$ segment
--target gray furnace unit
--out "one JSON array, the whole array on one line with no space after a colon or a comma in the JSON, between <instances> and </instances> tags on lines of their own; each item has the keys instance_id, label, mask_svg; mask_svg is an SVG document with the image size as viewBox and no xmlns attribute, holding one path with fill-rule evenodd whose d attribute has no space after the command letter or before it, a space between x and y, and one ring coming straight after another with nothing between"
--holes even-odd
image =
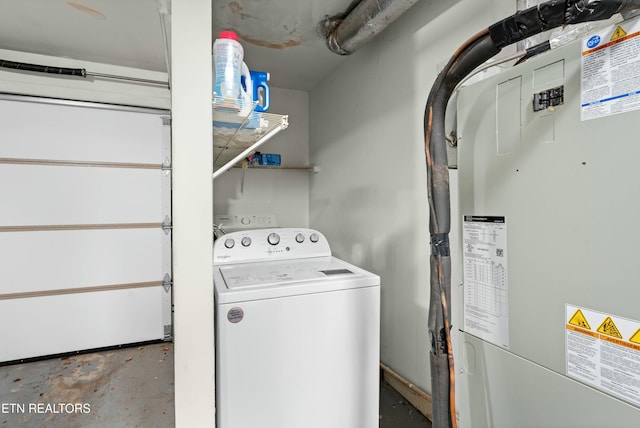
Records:
<instances>
[{"instance_id":1,"label":"gray furnace unit","mask_svg":"<svg viewBox=\"0 0 640 428\"><path fill-rule=\"evenodd\" d=\"M640 229L638 225L640 206L640 21L633 20L619 23L461 89L458 101L459 144L458 153L459 180L461 279L453 322L456 342L456 387L460 427L640 427Z\"/></svg>"}]
</instances>

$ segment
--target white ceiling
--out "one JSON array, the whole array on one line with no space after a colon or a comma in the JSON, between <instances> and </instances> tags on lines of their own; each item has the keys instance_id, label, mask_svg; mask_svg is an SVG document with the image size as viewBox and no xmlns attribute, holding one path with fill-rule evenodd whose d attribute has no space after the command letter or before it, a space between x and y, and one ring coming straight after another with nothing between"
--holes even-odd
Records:
<instances>
[{"instance_id":1,"label":"white ceiling","mask_svg":"<svg viewBox=\"0 0 640 428\"><path fill-rule=\"evenodd\" d=\"M326 46L324 38L318 33L318 24L326 18L343 12L350 6L351 0L213 0L213 24L214 38L223 28L237 31L245 51L245 61L251 69L271 72L271 81L274 86L298 89L310 89L339 64L344 58L330 51Z\"/></svg>"},{"instance_id":2,"label":"white ceiling","mask_svg":"<svg viewBox=\"0 0 640 428\"><path fill-rule=\"evenodd\" d=\"M139 68L157 71L166 71L157 0L0 0L0 48L5 49Z\"/></svg>"},{"instance_id":3,"label":"white ceiling","mask_svg":"<svg viewBox=\"0 0 640 428\"><path fill-rule=\"evenodd\" d=\"M26 52L157 71L166 71L165 59L160 22L159 0L0 0L0 49ZM326 17L341 13L349 7L351 0L212 0L214 39L223 28L236 31L245 50L245 61L251 69L271 72L271 86L303 90L309 90L340 63L344 58L329 51L322 36L317 31L318 24Z\"/></svg>"}]
</instances>

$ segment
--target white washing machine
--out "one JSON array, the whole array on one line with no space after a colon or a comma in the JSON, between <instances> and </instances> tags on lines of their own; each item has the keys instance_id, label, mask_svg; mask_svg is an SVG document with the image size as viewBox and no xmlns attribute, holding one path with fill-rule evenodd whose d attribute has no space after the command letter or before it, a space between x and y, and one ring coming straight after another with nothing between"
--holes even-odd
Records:
<instances>
[{"instance_id":1,"label":"white washing machine","mask_svg":"<svg viewBox=\"0 0 640 428\"><path fill-rule=\"evenodd\" d=\"M380 277L332 256L329 244L320 232L308 229L277 228L234 232L225 235L216 241L214 248L214 269L216 337L216 414L217 428L378 428L380 305Z\"/></svg>"}]
</instances>

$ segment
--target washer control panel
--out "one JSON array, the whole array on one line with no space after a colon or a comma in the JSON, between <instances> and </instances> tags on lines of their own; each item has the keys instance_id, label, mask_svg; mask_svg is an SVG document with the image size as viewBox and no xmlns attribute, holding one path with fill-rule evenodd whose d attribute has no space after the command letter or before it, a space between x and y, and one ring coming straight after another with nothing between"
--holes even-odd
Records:
<instances>
[{"instance_id":1,"label":"washer control panel","mask_svg":"<svg viewBox=\"0 0 640 428\"><path fill-rule=\"evenodd\" d=\"M214 265L254 262L270 260L280 260L315 257L331 256L330 248L327 240L322 233L315 230L302 228L270 228L268 229L260 229L239 231L226 234L219 238L214 245Z\"/></svg>"}]
</instances>

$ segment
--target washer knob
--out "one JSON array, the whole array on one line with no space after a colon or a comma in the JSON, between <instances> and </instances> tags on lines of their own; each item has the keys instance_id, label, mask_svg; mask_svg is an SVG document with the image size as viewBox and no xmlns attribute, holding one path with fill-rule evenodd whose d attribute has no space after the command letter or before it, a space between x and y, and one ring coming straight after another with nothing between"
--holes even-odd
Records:
<instances>
[{"instance_id":1,"label":"washer knob","mask_svg":"<svg viewBox=\"0 0 640 428\"><path fill-rule=\"evenodd\" d=\"M235 243L235 241L233 239L229 238L225 240L224 245L226 248L230 249L234 247Z\"/></svg>"},{"instance_id":2,"label":"washer knob","mask_svg":"<svg viewBox=\"0 0 640 428\"><path fill-rule=\"evenodd\" d=\"M319 241L319 237L318 234L314 233L313 232L310 236L310 241L314 243L317 243Z\"/></svg>"},{"instance_id":3,"label":"washer knob","mask_svg":"<svg viewBox=\"0 0 640 428\"><path fill-rule=\"evenodd\" d=\"M303 234L299 233L300 234L297 234L295 238L296 242L301 243L305 240L303 239L305 239Z\"/></svg>"},{"instance_id":4,"label":"washer knob","mask_svg":"<svg viewBox=\"0 0 640 428\"><path fill-rule=\"evenodd\" d=\"M243 237L241 241L241 244L245 247L249 247L247 246L251 245L251 238L247 237Z\"/></svg>"},{"instance_id":5,"label":"washer knob","mask_svg":"<svg viewBox=\"0 0 640 428\"><path fill-rule=\"evenodd\" d=\"M277 245L280 241L280 236L276 233L270 233L268 236L267 240L269 244L273 245Z\"/></svg>"}]
</instances>

